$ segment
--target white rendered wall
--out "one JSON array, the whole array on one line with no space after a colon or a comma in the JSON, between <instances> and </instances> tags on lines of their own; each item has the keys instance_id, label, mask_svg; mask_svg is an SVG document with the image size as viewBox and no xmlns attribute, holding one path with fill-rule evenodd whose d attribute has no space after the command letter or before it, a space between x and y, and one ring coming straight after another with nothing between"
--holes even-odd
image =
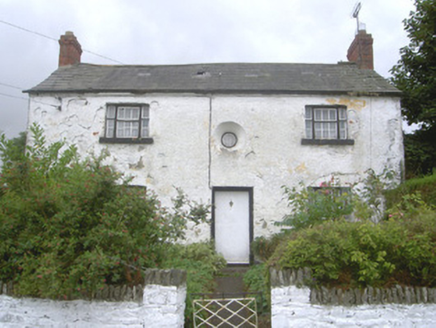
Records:
<instances>
[{"instance_id":1,"label":"white rendered wall","mask_svg":"<svg viewBox=\"0 0 436 328\"><path fill-rule=\"evenodd\" d=\"M76 144L82 154L99 153L106 148L110 154L108 161L121 171L134 176L133 184L145 185L156 192L165 205L169 205L171 197L175 196L174 186L181 187L190 198L198 201L211 202L211 186L253 187L254 201L254 236L268 235L278 230L272 223L281 219L288 209L283 197L282 185L295 186L301 182L315 186L330 179L332 174L339 178L342 184L353 183L359 180L367 169L372 168L379 174L385 168L394 169L400 176L403 163L402 132L399 99L383 97L322 96L274 96L218 95L214 96L172 95L89 94L79 97L59 94L61 101L52 96L31 96L29 123L37 123L44 129L48 142L64 140ZM150 103L150 136L155 140L152 145L114 144L100 144L98 140L104 133L105 103ZM355 145L301 145L301 140L304 136L304 114L306 105L320 105L339 104L347 106L349 137L355 140ZM231 124L239 127L239 141L235 148L227 149L220 144L220 133ZM189 241L210 239L210 227L205 224L189 231Z\"/></svg>"}]
</instances>

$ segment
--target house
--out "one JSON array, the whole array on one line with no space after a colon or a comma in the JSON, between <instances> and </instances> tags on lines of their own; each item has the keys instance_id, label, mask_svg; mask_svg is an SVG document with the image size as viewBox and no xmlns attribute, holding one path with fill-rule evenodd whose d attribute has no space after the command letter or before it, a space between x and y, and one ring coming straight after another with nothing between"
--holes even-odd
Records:
<instances>
[{"instance_id":1,"label":"house","mask_svg":"<svg viewBox=\"0 0 436 328\"><path fill-rule=\"evenodd\" d=\"M333 64L244 63L174 65L131 65L111 66L80 63L82 48L73 33L68 32L60 38L59 68L40 84L29 90L29 124L37 123L44 129L48 142L65 139L68 144L75 144L81 154L98 154L105 149L109 152L108 162L122 172L134 176L132 184L145 186L155 191L166 206L176 194L174 186L179 187L193 200L213 203L211 225L205 224L189 229L188 240L193 241L215 238L216 248L231 263L250 263L250 243L255 237L274 233L278 229L272 224L289 211L281 186L297 186L301 181L308 186L318 186L333 175L345 186L362 178L365 171L371 168L380 173L386 168L394 170L400 178L403 166L402 120L400 108L400 92L373 70L372 36L360 30L348 51L348 62Z\"/></svg>"}]
</instances>

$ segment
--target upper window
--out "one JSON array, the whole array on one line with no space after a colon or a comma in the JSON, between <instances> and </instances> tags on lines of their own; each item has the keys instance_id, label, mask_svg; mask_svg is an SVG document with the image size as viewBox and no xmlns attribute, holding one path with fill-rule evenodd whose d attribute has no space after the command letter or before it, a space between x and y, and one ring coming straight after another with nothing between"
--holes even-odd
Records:
<instances>
[{"instance_id":1,"label":"upper window","mask_svg":"<svg viewBox=\"0 0 436 328\"><path fill-rule=\"evenodd\" d=\"M303 139L302 144L354 144L354 141L348 139L347 130L347 112L345 106L306 106L305 111L305 129L306 139Z\"/></svg>"},{"instance_id":2,"label":"upper window","mask_svg":"<svg viewBox=\"0 0 436 328\"><path fill-rule=\"evenodd\" d=\"M107 106L105 128L105 134L104 138L100 138L100 141L104 142L127 143L151 143L152 139L149 136L149 126L150 114L149 105L123 104L111 104Z\"/></svg>"}]
</instances>

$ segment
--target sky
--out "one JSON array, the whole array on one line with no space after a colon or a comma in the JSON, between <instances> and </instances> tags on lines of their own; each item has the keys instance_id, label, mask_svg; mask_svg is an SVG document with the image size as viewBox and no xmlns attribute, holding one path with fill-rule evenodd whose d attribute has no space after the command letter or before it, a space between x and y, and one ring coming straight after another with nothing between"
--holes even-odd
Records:
<instances>
[{"instance_id":1,"label":"sky","mask_svg":"<svg viewBox=\"0 0 436 328\"><path fill-rule=\"evenodd\" d=\"M83 49L81 62L107 65L130 64L141 65L243 62L336 63L347 60L346 54L356 32L358 22L351 16L356 3L361 2L359 21L374 38L374 69L385 78L389 78L389 71L400 58L399 49L409 43L403 21L415 7L412 0L182 0L0 0L0 131L11 139L27 128L28 95L21 90L29 89L46 79L58 67L59 47L57 39L68 30L74 32Z\"/></svg>"}]
</instances>

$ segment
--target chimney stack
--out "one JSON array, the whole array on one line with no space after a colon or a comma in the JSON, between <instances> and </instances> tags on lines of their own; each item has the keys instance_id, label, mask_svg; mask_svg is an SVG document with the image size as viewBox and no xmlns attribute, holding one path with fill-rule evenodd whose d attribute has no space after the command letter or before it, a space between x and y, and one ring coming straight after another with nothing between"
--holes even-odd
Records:
<instances>
[{"instance_id":1,"label":"chimney stack","mask_svg":"<svg viewBox=\"0 0 436 328\"><path fill-rule=\"evenodd\" d=\"M373 47L373 39L371 35L366 33L366 30L359 30L350 46L348 50L347 57L350 62L356 62L358 67L361 69L369 69L374 70Z\"/></svg>"},{"instance_id":2,"label":"chimney stack","mask_svg":"<svg viewBox=\"0 0 436 328\"><path fill-rule=\"evenodd\" d=\"M66 34L60 37L59 43L60 47L59 62L59 67L63 66L72 65L80 63L82 51L81 46L77 39L72 32L68 31L64 33Z\"/></svg>"}]
</instances>

